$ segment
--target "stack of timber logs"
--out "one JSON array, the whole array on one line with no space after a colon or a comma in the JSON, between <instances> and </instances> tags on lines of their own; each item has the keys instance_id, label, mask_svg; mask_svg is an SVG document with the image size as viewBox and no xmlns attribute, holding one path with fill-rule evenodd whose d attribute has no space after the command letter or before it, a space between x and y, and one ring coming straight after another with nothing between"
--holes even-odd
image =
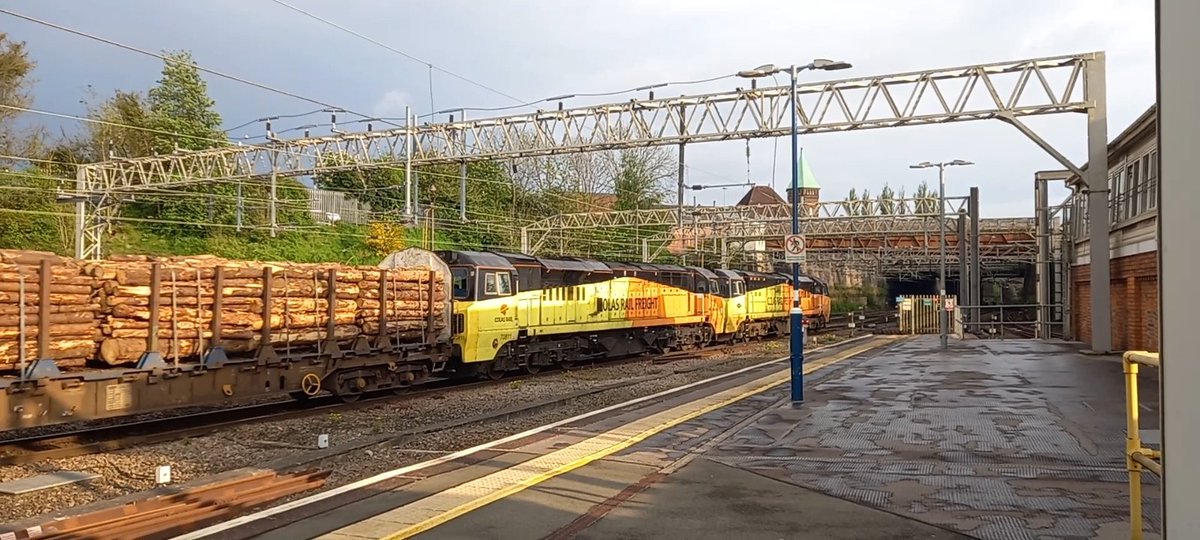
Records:
<instances>
[{"instance_id":1,"label":"stack of timber logs","mask_svg":"<svg viewBox=\"0 0 1200 540\"><path fill-rule=\"evenodd\" d=\"M99 261L56 260L51 269L50 356L66 366L94 363L112 366L136 363L145 353L157 350L165 361L196 361L217 344L229 355L250 354L269 344L281 355L327 348L331 341L343 348L361 338L374 345L383 332L390 343L420 342L445 329L447 301L444 279L428 268L383 269L332 264L273 263L229 260L208 256L163 258L128 256ZM23 263L7 263L0 257L0 317L0 369L16 368L19 315L16 311L20 271L26 273L26 360L37 359L36 327L39 269L41 259L26 255Z\"/></svg>"},{"instance_id":2,"label":"stack of timber logs","mask_svg":"<svg viewBox=\"0 0 1200 540\"><path fill-rule=\"evenodd\" d=\"M100 336L99 313L101 309L95 280L86 274L82 266L51 253L9 250L0 250L0 369L12 370L18 368L23 346L25 362L31 362L39 357L38 345L40 332L45 328L49 337L45 356L55 360L63 367L82 366L96 354ZM43 283L40 273L42 260L49 270L47 302L43 302Z\"/></svg>"}]
</instances>

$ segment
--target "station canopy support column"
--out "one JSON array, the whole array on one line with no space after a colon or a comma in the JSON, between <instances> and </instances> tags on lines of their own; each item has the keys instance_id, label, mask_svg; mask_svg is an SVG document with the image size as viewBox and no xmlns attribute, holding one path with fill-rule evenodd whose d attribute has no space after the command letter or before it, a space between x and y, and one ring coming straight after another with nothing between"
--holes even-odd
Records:
<instances>
[{"instance_id":1,"label":"station canopy support column","mask_svg":"<svg viewBox=\"0 0 1200 540\"><path fill-rule=\"evenodd\" d=\"M1200 538L1200 512L1196 512L1196 502L1200 496L1200 469L1195 462L1200 453L1200 427L1194 412L1200 408L1200 394L1195 390L1200 374L1195 323L1196 306L1200 304L1200 288L1196 287L1195 270L1200 264L1196 232L1200 227L1200 215L1196 211L1200 198L1200 183L1195 181L1195 160L1200 148L1200 110L1196 98L1196 88L1200 86L1200 73L1195 62L1195 52L1200 43L1194 23L1200 19L1200 4L1192 0L1161 0L1157 2L1158 36L1158 145L1160 168L1158 223L1161 321L1161 357L1163 470L1162 487L1164 538L1170 540Z\"/></svg>"}]
</instances>

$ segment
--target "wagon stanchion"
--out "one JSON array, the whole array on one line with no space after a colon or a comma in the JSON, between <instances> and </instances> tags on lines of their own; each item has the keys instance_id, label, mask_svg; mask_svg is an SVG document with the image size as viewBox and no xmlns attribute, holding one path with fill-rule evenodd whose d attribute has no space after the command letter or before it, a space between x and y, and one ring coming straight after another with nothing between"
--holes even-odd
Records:
<instances>
[{"instance_id":1,"label":"wagon stanchion","mask_svg":"<svg viewBox=\"0 0 1200 540\"><path fill-rule=\"evenodd\" d=\"M171 282L171 351L173 362L173 367L178 369L179 363L179 349L178 338L179 336L178 317L177 285L176 272L173 268L170 275ZM198 348L202 349L202 329L198 328ZM197 312L202 308L198 304Z\"/></svg>"},{"instance_id":2,"label":"wagon stanchion","mask_svg":"<svg viewBox=\"0 0 1200 540\"><path fill-rule=\"evenodd\" d=\"M389 336L388 329L388 321L387 306L389 297L387 288L388 284L388 277L390 273L387 269L381 269L379 279L379 307L377 311L377 316L379 327L375 345L379 349L383 351L388 351L394 348Z\"/></svg>"},{"instance_id":3,"label":"wagon stanchion","mask_svg":"<svg viewBox=\"0 0 1200 540\"><path fill-rule=\"evenodd\" d=\"M211 325L212 338L211 347L204 357L204 364L208 367L219 367L225 364L228 360L226 352L222 343L222 313L224 306L224 288L225 268L221 266L216 266L213 278L214 286ZM203 306L198 302L198 312ZM199 277L199 269L196 273Z\"/></svg>"},{"instance_id":4,"label":"wagon stanchion","mask_svg":"<svg viewBox=\"0 0 1200 540\"><path fill-rule=\"evenodd\" d=\"M50 360L49 346L50 334L50 319L51 268L49 260L44 259L40 261L39 272L39 313L38 324L37 361Z\"/></svg>"},{"instance_id":5,"label":"wagon stanchion","mask_svg":"<svg viewBox=\"0 0 1200 540\"><path fill-rule=\"evenodd\" d=\"M435 330L434 326L435 322L433 306L435 305L436 295L436 272L431 270L428 273L429 280L428 299L430 308L427 310L426 333L426 342L432 342L434 338Z\"/></svg>"},{"instance_id":6,"label":"wagon stanchion","mask_svg":"<svg viewBox=\"0 0 1200 540\"><path fill-rule=\"evenodd\" d=\"M256 356L256 363L261 366L279 363L279 358L272 344L271 330L273 291L273 269L267 265L262 271L262 320L260 340Z\"/></svg>"},{"instance_id":7,"label":"wagon stanchion","mask_svg":"<svg viewBox=\"0 0 1200 540\"><path fill-rule=\"evenodd\" d=\"M204 307L203 300L201 274L199 268L194 271L195 277L195 284L196 292L195 296L196 304L196 309L193 323L197 330L197 350L203 353L206 351L204 338L203 315Z\"/></svg>"},{"instance_id":8,"label":"wagon stanchion","mask_svg":"<svg viewBox=\"0 0 1200 540\"><path fill-rule=\"evenodd\" d=\"M291 299L290 295L291 279L286 271L282 276L284 288L283 307L283 316L284 348L286 357L290 357L292 353L292 348L291 315Z\"/></svg>"},{"instance_id":9,"label":"wagon stanchion","mask_svg":"<svg viewBox=\"0 0 1200 540\"><path fill-rule=\"evenodd\" d=\"M24 271L19 269L18 280L19 278L18 291L18 361L20 378L23 384L26 378L27 356L26 347L27 347L26 326L26 285ZM38 313L41 318L47 318L47 312ZM46 296L45 291L41 291L41 296Z\"/></svg>"},{"instance_id":10,"label":"wagon stanchion","mask_svg":"<svg viewBox=\"0 0 1200 540\"><path fill-rule=\"evenodd\" d=\"M327 269L326 274L327 289L326 294L327 302L326 339L325 343L321 350L333 359L338 359L344 356L344 352L340 348L338 343L336 321L337 295L337 271L333 269Z\"/></svg>"},{"instance_id":11,"label":"wagon stanchion","mask_svg":"<svg viewBox=\"0 0 1200 540\"><path fill-rule=\"evenodd\" d=\"M391 273L392 278L391 282L392 286L392 297L398 299L399 297L399 281L398 272L394 273ZM402 342L401 329L402 325L396 324L394 332L394 342L398 344ZM385 330L381 330L382 333Z\"/></svg>"},{"instance_id":12,"label":"wagon stanchion","mask_svg":"<svg viewBox=\"0 0 1200 540\"><path fill-rule=\"evenodd\" d=\"M146 340L146 350L141 356L137 364L137 369L159 369L166 366L159 349L159 336L161 312L161 276L161 262L154 262L151 264L150 279L149 314L149 329Z\"/></svg>"}]
</instances>

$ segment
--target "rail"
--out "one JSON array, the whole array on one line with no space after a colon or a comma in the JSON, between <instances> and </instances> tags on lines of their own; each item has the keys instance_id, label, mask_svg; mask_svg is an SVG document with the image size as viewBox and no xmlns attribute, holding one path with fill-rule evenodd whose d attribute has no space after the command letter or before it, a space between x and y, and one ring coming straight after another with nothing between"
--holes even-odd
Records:
<instances>
[{"instance_id":1,"label":"rail","mask_svg":"<svg viewBox=\"0 0 1200 540\"><path fill-rule=\"evenodd\" d=\"M1140 431L1138 384L1139 365L1161 368L1160 354L1141 351L1128 351L1123 356L1123 365L1125 377L1127 430L1126 439L1126 462L1129 475L1130 507L1131 539L1138 540L1143 539L1142 474L1144 470L1149 470L1161 479L1163 475L1162 452L1143 446Z\"/></svg>"}]
</instances>

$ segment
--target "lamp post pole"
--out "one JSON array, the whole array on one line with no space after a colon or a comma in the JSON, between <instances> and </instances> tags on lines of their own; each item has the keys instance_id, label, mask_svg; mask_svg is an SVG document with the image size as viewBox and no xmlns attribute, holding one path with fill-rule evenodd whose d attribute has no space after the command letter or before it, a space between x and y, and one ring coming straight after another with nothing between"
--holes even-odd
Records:
<instances>
[{"instance_id":1,"label":"lamp post pole","mask_svg":"<svg viewBox=\"0 0 1200 540\"><path fill-rule=\"evenodd\" d=\"M942 349L948 348L949 313L946 307L946 264L946 233L945 210L945 167L950 166L969 166L975 163L955 158L953 161L936 163L926 162L910 165L910 168L919 169L937 167L939 190L937 214L937 221L939 228L939 242L940 266L938 283L939 319L939 333L940 345ZM964 277L960 276L960 289ZM959 242L963 241L960 237Z\"/></svg>"},{"instance_id":2,"label":"lamp post pole","mask_svg":"<svg viewBox=\"0 0 1200 540\"><path fill-rule=\"evenodd\" d=\"M939 201L938 212L939 234L940 267L939 276L939 294L940 310L939 325L940 345L942 349L948 349L948 338L949 314L946 308L946 233L945 210L945 183L944 179L945 163L939 163ZM960 237L959 242L963 242Z\"/></svg>"},{"instance_id":3,"label":"lamp post pole","mask_svg":"<svg viewBox=\"0 0 1200 540\"><path fill-rule=\"evenodd\" d=\"M766 64L750 70L738 71L737 76L751 78L770 76L787 69L790 75L790 89L788 102L791 127L790 131L792 185L791 196L792 234L800 234L800 213L799 194L801 168L799 161L800 155L798 143L798 112L797 85L798 73L803 70L814 70L831 71L851 68L851 63L825 59L816 59L804 66L793 65L788 68L779 68L772 64ZM791 282L792 296L789 310L791 397L793 407L798 406L803 403L804 376L803 372L804 348L803 312L801 308L799 290L799 263L792 262Z\"/></svg>"},{"instance_id":4,"label":"lamp post pole","mask_svg":"<svg viewBox=\"0 0 1200 540\"><path fill-rule=\"evenodd\" d=\"M793 262L791 266L792 280L792 297L789 315L790 335L791 402L795 405L802 403L804 398L804 376L803 372L804 354L804 343L803 312L801 308L799 289L799 263ZM791 122L791 163L792 167L791 196L792 234L800 234L799 219L800 180L801 168L799 162L797 114L797 82L798 68L794 64L790 69L791 82L790 86L789 103Z\"/></svg>"}]
</instances>

